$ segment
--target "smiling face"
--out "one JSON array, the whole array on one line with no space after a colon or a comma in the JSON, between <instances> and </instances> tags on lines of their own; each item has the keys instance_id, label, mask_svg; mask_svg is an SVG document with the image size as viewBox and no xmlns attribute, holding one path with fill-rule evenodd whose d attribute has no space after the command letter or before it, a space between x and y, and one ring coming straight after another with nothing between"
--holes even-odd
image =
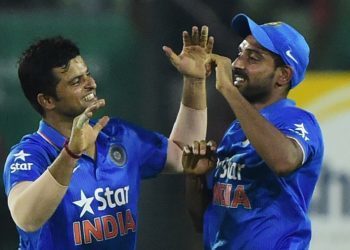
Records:
<instances>
[{"instance_id":1,"label":"smiling face","mask_svg":"<svg viewBox=\"0 0 350 250\"><path fill-rule=\"evenodd\" d=\"M95 81L92 77L84 61L81 56L76 56L75 58L71 59L67 65L60 67L53 68L53 74L59 81L57 85L56 90L57 98L54 98L54 107L52 111L59 115L70 118L73 118L79 115L93 102L97 100L96 93L96 85Z\"/></svg>"},{"instance_id":2,"label":"smiling face","mask_svg":"<svg viewBox=\"0 0 350 250\"><path fill-rule=\"evenodd\" d=\"M239 46L239 54L232 64L234 85L238 88L244 97L251 103L261 103L268 102L271 97L276 86L277 78L277 68L275 64L275 58L273 54L260 46L253 36L249 35Z\"/></svg>"}]
</instances>

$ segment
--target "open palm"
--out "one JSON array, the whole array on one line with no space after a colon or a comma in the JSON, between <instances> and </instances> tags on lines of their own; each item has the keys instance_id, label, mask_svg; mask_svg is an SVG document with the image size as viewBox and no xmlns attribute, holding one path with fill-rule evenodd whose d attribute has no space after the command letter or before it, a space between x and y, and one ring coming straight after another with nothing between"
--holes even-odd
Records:
<instances>
[{"instance_id":1,"label":"open palm","mask_svg":"<svg viewBox=\"0 0 350 250\"><path fill-rule=\"evenodd\" d=\"M210 59L210 55L212 52L214 41L214 37L208 37L208 26L203 26L201 30L201 34L199 35L198 29L195 25L192 29L192 35L190 36L187 31L184 31L182 35L183 37L183 48L180 54L176 55L171 48L164 46L163 49L176 69L185 76L194 78L203 79L207 76L210 70L207 64L209 63Z\"/></svg>"}]
</instances>

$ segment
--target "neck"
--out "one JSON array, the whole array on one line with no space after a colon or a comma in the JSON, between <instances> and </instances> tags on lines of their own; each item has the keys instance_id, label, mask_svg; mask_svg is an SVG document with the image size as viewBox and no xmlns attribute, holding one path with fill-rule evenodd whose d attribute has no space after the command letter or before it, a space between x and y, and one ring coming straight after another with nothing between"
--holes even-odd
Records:
<instances>
[{"instance_id":1,"label":"neck","mask_svg":"<svg viewBox=\"0 0 350 250\"><path fill-rule=\"evenodd\" d=\"M288 98L287 97L287 95L279 94L275 94L277 95L272 95L265 99L266 100L262 100L255 102L249 102L258 110L260 110L282 99Z\"/></svg>"},{"instance_id":2,"label":"neck","mask_svg":"<svg viewBox=\"0 0 350 250\"><path fill-rule=\"evenodd\" d=\"M54 128L64 136L66 137L70 137L73 123L73 118L63 117L62 116L58 117L50 115L45 116L47 117L43 117L44 121Z\"/></svg>"}]
</instances>

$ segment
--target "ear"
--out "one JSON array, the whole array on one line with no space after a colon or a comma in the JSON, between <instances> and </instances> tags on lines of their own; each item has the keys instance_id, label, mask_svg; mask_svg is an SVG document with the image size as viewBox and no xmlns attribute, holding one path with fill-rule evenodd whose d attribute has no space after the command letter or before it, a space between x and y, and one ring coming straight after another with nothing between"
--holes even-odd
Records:
<instances>
[{"instance_id":1,"label":"ear","mask_svg":"<svg viewBox=\"0 0 350 250\"><path fill-rule=\"evenodd\" d=\"M38 102L42 107L44 111L51 110L55 108L55 101L53 97L46 95L42 93L39 93L37 96L37 100Z\"/></svg>"},{"instance_id":2,"label":"ear","mask_svg":"<svg viewBox=\"0 0 350 250\"><path fill-rule=\"evenodd\" d=\"M290 80L291 82L293 72L291 68L287 66L283 66L278 68L277 77L277 84L279 87L288 85L289 87Z\"/></svg>"}]
</instances>

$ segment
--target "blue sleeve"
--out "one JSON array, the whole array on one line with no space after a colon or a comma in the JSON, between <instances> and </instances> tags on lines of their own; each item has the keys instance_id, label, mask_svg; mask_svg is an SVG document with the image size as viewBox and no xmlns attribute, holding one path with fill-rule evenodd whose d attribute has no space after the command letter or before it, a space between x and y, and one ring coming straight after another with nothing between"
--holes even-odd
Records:
<instances>
[{"instance_id":1,"label":"blue sleeve","mask_svg":"<svg viewBox=\"0 0 350 250\"><path fill-rule=\"evenodd\" d=\"M147 178L153 177L160 173L164 169L166 161L167 155L168 139L164 136L158 133L145 130L139 129L138 134L141 143L140 147L140 170L142 179Z\"/></svg>"},{"instance_id":2,"label":"blue sleeve","mask_svg":"<svg viewBox=\"0 0 350 250\"><path fill-rule=\"evenodd\" d=\"M25 181L34 181L46 170L49 165L47 154L45 152L40 146L33 144L19 144L12 149L6 160L3 175L5 190L6 194L8 195L13 186L20 182Z\"/></svg>"},{"instance_id":3,"label":"blue sleeve","mask_svg":"<svg viewBox=\"0 0 350 250\"><path fill-rule=\"evenodd\" d=\"M284 112L273 122L276 127L284 134L289 137L295 140L300 146L303 152L303 164L311 157L315 155L318 150L320 150L323 144L322 139L321 131L319 126L314 116L308 112L298 109L293 108L288 110L288 112Z\"/></svg>"},{"instance_id":4,"label":"blue sleeve","mask_svg":"<svg viewBox=\"0 0 350 250\"><path fill-rule=\"evenodd\" d=\"M147 130L122 120L113 118L103 130L107 135L117 138L116 140L120 140L122 144L126 147L129 154L134 157L133 161L137 162L138 169L139 174L142 179L153 177L160 173L163 169L165 165L167 155L168 139L164 136L158 133Z\"/></svg>"}]
</instances>

